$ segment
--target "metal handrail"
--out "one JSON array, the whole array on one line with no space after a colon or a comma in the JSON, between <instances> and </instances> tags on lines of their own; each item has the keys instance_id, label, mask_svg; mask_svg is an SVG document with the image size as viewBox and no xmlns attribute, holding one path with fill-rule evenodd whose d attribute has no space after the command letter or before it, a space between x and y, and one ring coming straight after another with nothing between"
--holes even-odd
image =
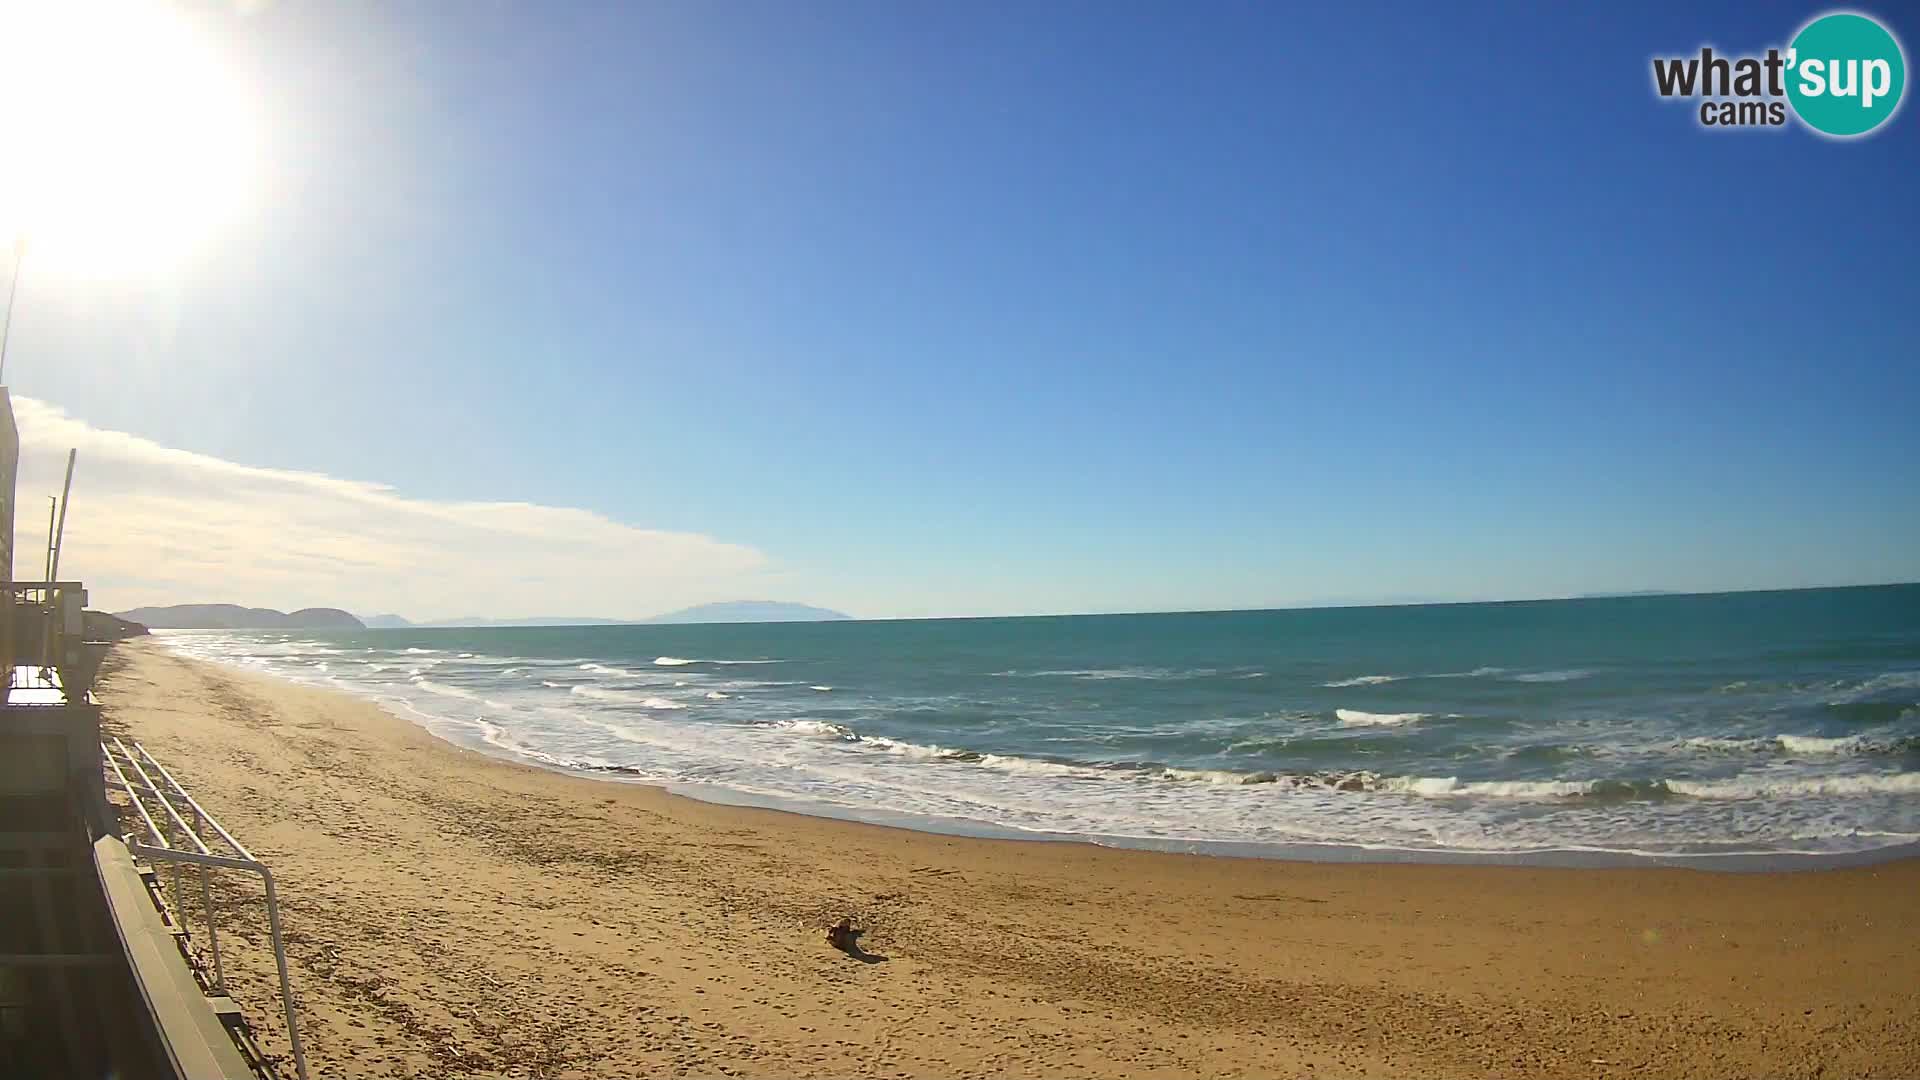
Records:
<instances>
[{"instance_id":1,"label":"metal handrail","mask_svg":"<svg viewBox=\"0 0 1920 1080\"><path fill-rule=\"evenodd\" d=\"M207 869L211 868L256 872L263 881L270 939L277 966L283 1009L296 1070L300 1080L307 1080L307 1069L291 989L289 971L279 918L275 884L271 871L240 843L137 741L133 744L138 757L116 736L110 739L119 756L104 741L101 746L104 757L156 844L126 843L132 855L174 866L175 906L180 904L179 866L188 865L201 867L201 884L217 984L223 994L226 989ZM182 835L191 841L197 851L175 848L122 768L122 758L138 775ZM213 853L198 832L203 823L236 852L238 857ZM190 826L171 800L169 792L192 809L195 824ZM141 757L167 781L165 791L141 763Z\"/></svg>"},{"instance_id":2,"label":"metal handrail","mask_svg":"<svg viewBox=\"0 0 1920 1080\"><path fill-rule=\"evenodd\" d=\"M129 754L118 738L114 737L115 744L154 795L180 832L184 834L204 856L213 852L200 837L196 828L189 825L138 760ZM213 911L209 877L203 868L201 875L201 882L209 935L209 941L215 968L215 984L222 993L226 992L223 962L218 940L217 926ZM182 906L179 872L179 863L176 862L173 876L175 906ZM163 833L154 833L165 848L172 849ZM153 821L150 815L144 815L150 827ZM201 818L196 807L196 825ZM243 857L250 859L252 855L242 852ZM121 780L125 783L125 773L120 773Z\"/></svg>"}]
</instances>

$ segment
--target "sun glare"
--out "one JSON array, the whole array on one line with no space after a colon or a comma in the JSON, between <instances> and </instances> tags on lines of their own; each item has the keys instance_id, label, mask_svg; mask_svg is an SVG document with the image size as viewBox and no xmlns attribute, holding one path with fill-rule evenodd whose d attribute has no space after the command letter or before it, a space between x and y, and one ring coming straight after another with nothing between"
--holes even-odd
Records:
<instances>
[{"instance_id":1,"label":"sun glare","mask_svg":"<svg viewBox=\"0 0 1920 1080\"><path fill-rule=\"evenodd\" d=\"M24 233L35 270L94 277L161 272L180 264L241 211L254 191L259 151L255 98L224 62L214 44L179 7L153 0L69 0L57 4L0 0L0 196L0 238Z\"/></svg>"}]
</instances>

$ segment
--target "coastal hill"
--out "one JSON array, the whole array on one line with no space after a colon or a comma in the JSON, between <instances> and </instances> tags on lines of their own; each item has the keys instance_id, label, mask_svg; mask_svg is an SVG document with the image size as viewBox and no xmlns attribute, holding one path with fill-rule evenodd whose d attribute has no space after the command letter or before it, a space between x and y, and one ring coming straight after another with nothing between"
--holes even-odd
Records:
<instances>
[{"instance_id":1,"label":"coastal hill","mask_svg":"<svg viewBox=\"0 0 1920 1080\"><path fill-rule=\"evenodd\" d=\"M543 616L516 618L465 617L416 623L396 614L378 614L360 618L337 608L308 608L289 613L263 608L249 608L228 604L194 604L138 608L118 613L120 618L158 629L332 629L336 630L379 629L619 625L839 621L853 618L845 613L805 604L769 601L732 601L700 605L638 620L627 620L578 616Z\"/></svg>"},{"instance_id":2,"label":"coastal hill","mask_svg":"<svg viewBox=\"0 0 1920 1080\"><path fill-rule=\"evenodd\" d=\"M89 609L83 612L84 637L88 641L112 641L149 634L148 628L140 623L120 618L107 613Z\"/></svg>"},{"instance_id":3,"label":"coastal hill","mask_svg":"<svg viewBox=\"0 0 1920 1080\"><path fill-rule=\"evenodd\" d=\"M365 629L364 624L349 612L333 608L307 608L288 613L266 608L249 608L228 604L187 604L159 607L143 607L117 613L119 618L157 629Z\"/></svg>"},{"instance_id":4,"label":"coastal hill","mask_svg":"<svg viewBox=\"0 0 1920 1080\"><path fill-rule=\"evenodd\" d=\"M569 626L717 623L797 622L850 620L852 616L836 611L804 604L768 601L733 601L700 605L639 620L624 620L577 616L544 616L496 619L480 617L467 617L415 623L393 614L372 615L364 620L369 628L534 626Z\"/></svg>"}]
</instances>

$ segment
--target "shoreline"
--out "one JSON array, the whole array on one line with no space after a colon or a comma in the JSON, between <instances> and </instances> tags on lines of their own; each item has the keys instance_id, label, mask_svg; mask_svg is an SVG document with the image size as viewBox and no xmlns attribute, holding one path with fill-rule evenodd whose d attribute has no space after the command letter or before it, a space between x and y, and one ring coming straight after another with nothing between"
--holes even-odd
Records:
<instances>
[{"instance_id":1,"label":"shoreline","mask_svg":"<svg viewBox=\"0 0 1920 1080\"><path fill-rule=\"evenodd\" d=\"M693 799L643 784L572 775L464 749L358 696L197 661L147 643L114 647L98 690L111 726L139 738L276 871L315 1075L487 1075L537 1065L551 1075L625 1076L648 1068L689 1075L1473 1075L1491 1072L1582 1077L1642 1068L1664 1075L1919 1073L1920 860L1798 873L1727 875L1673 867L1595 868L1209 857L1073 842L971 838ZM285 1045L270 1013L272 959L235 949L234 992L269 1045ZM861 965L823 944L822 928L846 914L868 931L860 944L886 960ZM244 886L221 883L223 907L245 927Z\"/></svg>"},{"instance_id":2,"label":"shoreline","mask_svg":"<svg viewBox=\"0 0 1920 1080\"><path fill-rule=\"evenodd\" d=\"M441 742L506 764L594 782L639 787L695 802L926 835L1013 843L1078 845L1110 851L1139 851L1170 855L1289 863L1466 866L1567 869L1671 869L1733 874L1812 873L1920 859L1920 841L1855 852L1713 852L1680 854L1562 847L1521 851L1401 847L1324 842L1277 844L1027 831L964 819L950 819L831 804L740 791L726 786L660 782L620 776L614 771L569 768L527 759L493 746L470 746L430 731L426 732ZM352 692L313 686L317 690L360 697ZM382 704L373 705L393 716Z\"/></svg>"},{"instance_id":3,"label":"shoreline","mask_svg":"<svg viewBox=\"0 0 1920 1080\"><path fill-rule=\"evenodd\" d=\"M506 763L604 783L643 787L706 804L760 809L821 819L954 837L1054 844L1082 844L1106 849L1291 862L1412 864L1573 868L1679 868L1728 873L1805 872L1867 866L1920 858L1920 840L1857 851L1709 851L1669 852L1574 846L1509 849L1420 847L1326 841L1277 843L1027 830L989 822L827 802L711 784L668 782L634 776L622 769L576 766L491 744L483 737L455 737L433 727L442 718L408 707L406 702L345 684L222 664L227 670L359 699L447 744ZM199 663L219 663L190 655L183 658ZM399 714L400 709L417 714L418 721ZM158 637L153 645L167 648Z\"/></svg>"}]
</instances>

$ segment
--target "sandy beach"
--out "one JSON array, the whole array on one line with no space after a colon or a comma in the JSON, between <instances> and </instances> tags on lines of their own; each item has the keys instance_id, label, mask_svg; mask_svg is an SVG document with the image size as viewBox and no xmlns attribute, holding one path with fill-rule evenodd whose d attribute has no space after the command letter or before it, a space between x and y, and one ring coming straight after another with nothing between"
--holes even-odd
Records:
<instances>
[{"instance_id":1,"label":"sandy beach","mask_svg":"<svg viewBox=\"0 0 1920 1080\"><path fill-rule=\"evenodd\" d=\"M1276 862L942 836L692 801L647 787L562 775L456 748L364 700L184 659L149 641L115 646L97 688L111 730L140 740L277 872L304 1035L315 1076L1552 1076L1920 1076L1920 861L1797 874ZM221 891L232 990L271 1049L286 1050L260 916L237 878ZM827 947L822 929L844 915L864 928L865 962Z\"/></svg>"}]
</instances>

